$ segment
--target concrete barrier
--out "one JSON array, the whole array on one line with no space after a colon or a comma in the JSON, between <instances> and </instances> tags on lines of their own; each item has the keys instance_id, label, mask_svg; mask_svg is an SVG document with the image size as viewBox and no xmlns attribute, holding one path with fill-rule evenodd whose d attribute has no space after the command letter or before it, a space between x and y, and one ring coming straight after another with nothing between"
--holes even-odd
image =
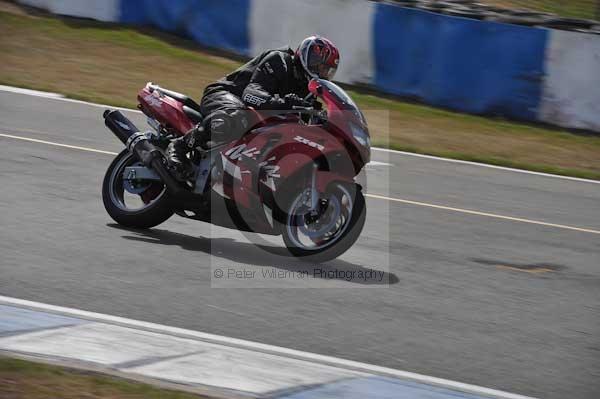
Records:
<instances>
[{"instance_id":1,"label":"concrete barrier","mask_svg":"<svg viewBox=\"0 0 600 399\"><path fill-rule=\"evenodd\" d=\"M360 0L307 0L303 1L293 0L260 0L253 2L249 27L249 32L252 54L258 54L266 48L275 48L290 44L294 46L307 36L313 34L319 34L332 40L340 50L341 57L339 70L336 75L336 80L349 83L371 83L375 77L374 36L372 25L377 3Z\"/></svg>"},{"instance_id":2,"label":"concrete barrier","mask_svg":"<svg viewBox=\"0 0 600 399\"><path fill-rule=\"evenodd\" d=\"M600 131L600 36L574 32L552 30L545 54L545 77L542 84L543 89L540 110L538 118L542 121L560 126Z\"/></svg>"},{"instance_id":3,"label":"concrete barrier","mask_svg":"<svg viewBox=\"0 0 600 399\"><path fill-rule=\"evenodd\" d=\"M31 6L44 9L55 14L73 16L77 17L88 18L109 22L114 22L119 20L119 9L121 0L19 0L20 3Z\"/></svg>"}]
</instances>

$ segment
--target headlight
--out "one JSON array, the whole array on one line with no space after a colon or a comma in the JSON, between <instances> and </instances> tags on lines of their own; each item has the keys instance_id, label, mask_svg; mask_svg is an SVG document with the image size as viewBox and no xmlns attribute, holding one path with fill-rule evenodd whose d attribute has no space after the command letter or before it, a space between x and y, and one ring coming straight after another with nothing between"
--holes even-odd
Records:
<instances>
[{"instance_id":1,"label":"headlight","mask_svg":"<svg viewBox=\"0 0 600 399\"><path fill-rule=\"evenodd\" d=\"M370 138L368 132L360 126L354 123L350 122L349 124L353 136L362 146L366 147L370 147L371 143L370 142Z\"/></svg>"}]
</instances>

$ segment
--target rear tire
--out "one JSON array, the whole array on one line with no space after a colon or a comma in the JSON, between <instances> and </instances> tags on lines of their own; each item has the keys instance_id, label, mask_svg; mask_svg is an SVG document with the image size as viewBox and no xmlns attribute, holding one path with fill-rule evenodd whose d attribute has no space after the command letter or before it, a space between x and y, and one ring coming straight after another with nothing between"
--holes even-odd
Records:
<instances>
[{"instance_id":1,"label":"rear tire","mask_svg":"<svg viewBox=\"0 0 600 399\"><path fill-rule=\"evenodd\" d=\"M351 196L352 200L352 210L343 230L335 240L323 247L317 247L324 244L316 244L316 249L310 249L301 244L294 232L294 227L291 226L298 217L293 215L295 204L302 192L297 190L285 202L285 211L282 219L280 219L283 223L281 229L284 242L289 252L294 256L299 258L303 261L315 263L320 263L329 261L338 257L344 253L356 242L362 231L366 218L366 205L365 200L359 185L353 184L349 186L337 182L332 188L331 195Z\"/></svg>"},{"instance_id":2,"label":"rear tire","mask_svg":"<svg viewBox=\"0 0 600 399\"><path fill-rule=\"evenodd\" d=\"M162 223L171 217L174 212L171 207L166 188L159 192L155 198L148 202L144 201L144 205L138 208L128 209L124 199L125 190L123 184L122 171L126 166L130 166L138 162L137 157L125 149L116 157L110 165L105 175L102 188L102 196L105 209L114 221L123 226L137 228L150 228ZM159 184L155 182L154 185Z\"/></svg>"}]
</instances>

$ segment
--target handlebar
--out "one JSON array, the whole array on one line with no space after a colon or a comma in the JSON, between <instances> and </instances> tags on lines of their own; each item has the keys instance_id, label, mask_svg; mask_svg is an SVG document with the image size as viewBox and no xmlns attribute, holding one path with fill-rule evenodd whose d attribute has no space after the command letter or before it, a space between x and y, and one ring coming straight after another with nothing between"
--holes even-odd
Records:
<instances>
[{"instance_id":1,"label":"handlebar","mask_svg":"<svg viewBox=\"0 0 600 399\"><path fill-rule=\"evenodd\" d=\"M294 113L297 112L302 114L306 114L312 116L316 116L322 118L326 118L327 116L327 112L323 110L319 110L312 107L297 106L293 106L291 111L287 111L290 113Z\"/></svg>"}]
</instances>

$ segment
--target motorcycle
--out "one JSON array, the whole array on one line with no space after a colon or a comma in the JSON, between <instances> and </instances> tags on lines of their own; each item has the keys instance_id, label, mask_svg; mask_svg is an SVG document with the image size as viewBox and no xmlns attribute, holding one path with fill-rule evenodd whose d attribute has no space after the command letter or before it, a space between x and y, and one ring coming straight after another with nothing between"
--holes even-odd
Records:
<instances>
[{"instance_id":1,"label":"motorcycle","mask_svg":"<svg viewBox=\"0 0 600 399\"><path fill-rule=\"evenodd\" d=\"M174 214L242 231L272 235L282 235L287 250L294 256L313 262L324 262L338 257L352 246L362 231L366 216L366 207L361 185L355 179L370 159L370 139L366 120L358 107L342 88L327 80L313 79L308 83L309 94L305 100L307 106L297 106L285 112L269 113L248 109L256 122L246 134L232 141L194 149L188 156L194 167L194 174L187 182L180 182L171 175L164 153L170 141L186 133L204 120L199 105L188 96L148 83L138 94L138 107L147 117L152 130L143 133L118 110L107 110L103 113L105 124L126 147L109 166L104 179L102 193L105 209L116 222L124 226L136 228L149 228L164 222Z\"/></svg>"}]
</instances>

